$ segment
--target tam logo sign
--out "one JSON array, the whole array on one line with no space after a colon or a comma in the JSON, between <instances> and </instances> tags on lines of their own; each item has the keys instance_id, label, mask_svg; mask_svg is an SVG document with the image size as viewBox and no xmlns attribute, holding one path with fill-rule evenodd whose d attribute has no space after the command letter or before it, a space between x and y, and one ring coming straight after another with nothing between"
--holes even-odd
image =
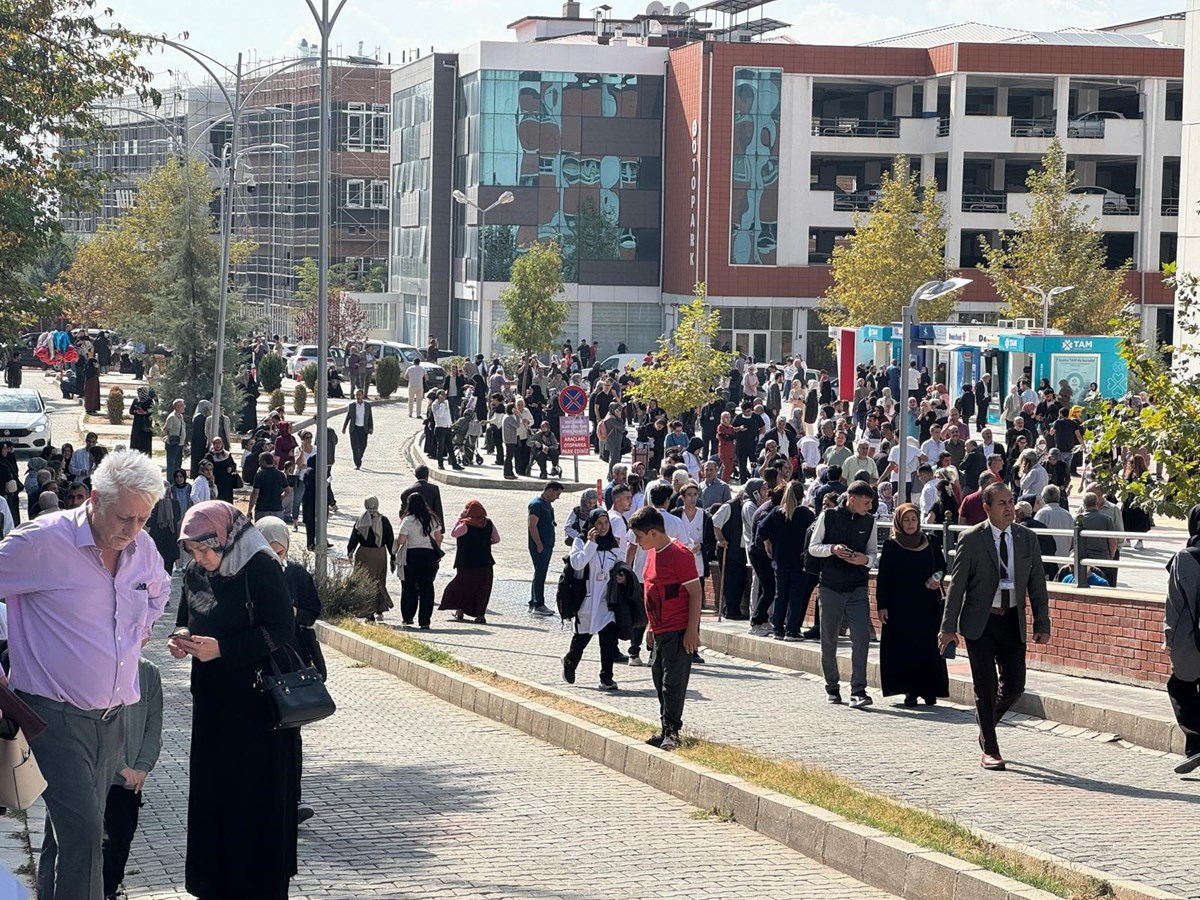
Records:
<instances>
[{"instance_id":1,"label":"tam logo sign","mask_svg":"<svg viewBox=\"0 0 1200 900\"><path fill-rule=\"evenodd\" d=\"M1064 339L1062 342L1062 351L1069 351L1089 350L1093 349L1093 341L1090 339Z\"/></svg>"}]
</instances>

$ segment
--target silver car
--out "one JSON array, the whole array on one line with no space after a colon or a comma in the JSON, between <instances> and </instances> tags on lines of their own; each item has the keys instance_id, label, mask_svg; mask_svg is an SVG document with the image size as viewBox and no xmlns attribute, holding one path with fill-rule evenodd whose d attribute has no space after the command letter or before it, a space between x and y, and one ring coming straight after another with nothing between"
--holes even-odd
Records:
<instances>
[{"instance_id":1,"label":"silver car","mask_svg":"<svg viewBox=\"0 0 1200 900\"><path fill-rule=\"evenodd\" d=\"M0 389L0 441L10 442L17 454L37 455L51 443L51 428L47 409L40 394L35 389Z\"/></svg>"}]
</instances>

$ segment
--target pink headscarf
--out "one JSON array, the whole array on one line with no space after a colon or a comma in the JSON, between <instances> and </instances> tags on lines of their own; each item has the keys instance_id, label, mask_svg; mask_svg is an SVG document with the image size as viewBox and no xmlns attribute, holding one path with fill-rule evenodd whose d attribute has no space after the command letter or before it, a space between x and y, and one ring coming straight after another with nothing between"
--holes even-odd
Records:
<instances>
[{"instance_id":1,"label":"pink headscarf","mask_svg":"<svg viewBox=\"0 0 1200 900\"><path fill-rule=\"evenodd\" d=\"M227 577L237 574L255 554L264 550L275 558L266 540L243 513L231 504L218 500L209 500L190 506L182 519L179 542L189 541L204 544L221 554L221 562L217 574Z\"/></svg>"}]
</instances>

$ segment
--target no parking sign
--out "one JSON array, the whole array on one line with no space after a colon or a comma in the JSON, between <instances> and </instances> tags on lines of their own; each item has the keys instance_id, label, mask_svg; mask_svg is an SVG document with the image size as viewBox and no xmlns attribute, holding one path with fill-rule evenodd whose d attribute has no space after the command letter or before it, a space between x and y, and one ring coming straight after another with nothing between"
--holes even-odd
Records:
<instances>
[{"instance_id":1,"label":"no parking sign","mask_svg":"<svg viewBox=\"0 0 1200 900\"><path fill-rule=\"evenodd\" d=\"M585 389L576 385L567 385L559 391L558 400L560 407L567 416L575 416L583 414L587 410L588 395Z\"/></svg>"},{"instance_id":2,"label":"no parking sign","mask_svg":"<svg viewBox=\"0 0 1200 900\"><path fill-rule=\"evenodd\" d=\"M570 456L587 456L590 451L588 418L582 415L568 415L560 418L559 422L560 440L560 454Z\"/></svg>"}]
</instances>

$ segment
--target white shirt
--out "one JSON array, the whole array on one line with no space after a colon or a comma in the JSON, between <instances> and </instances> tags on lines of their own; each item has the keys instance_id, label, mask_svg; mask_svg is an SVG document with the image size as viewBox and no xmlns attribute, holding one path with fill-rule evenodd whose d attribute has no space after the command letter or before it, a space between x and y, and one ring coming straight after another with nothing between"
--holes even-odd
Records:
<instances>
[{"instance_id":1,"label":"white shirt","mask_svg":"<svg viewBox=\"0 0 1200 900\"><path fill-rule=\"evenodd\" d=\"M446 401L437 401L432 406L432 410L435 426L449 428L453 424L448 402Z\"/></svg>"},{"instance_id":2,"label":"white shirt","mask_svg":"<svg viewBox=\"0 0 1200 900\"><path fill-rule=\"evenodd\" d=\"M907 377L906 382L908 391L914 391L919 389L920 379L920 374L915 367L910 367L907 371Z\"/></svg>"},{"instance_id":3,"label":"white shirt","mask_svg":"<svg viewBox=\"0 0 1200 900\"><path fill-rule=\"evenodd\" d=\"M365 427L366 408L365 401L361 402L355 401L355 427Z\"/></svg>"},{"instance_id":4,"label":"white shirt","mask_svg":"<svg viewBox=\"0 0 1200 900\"><path fill-rule=\"evenodd\" d=\"M931 478L922 488L920 499L920 505L921 521L924 522L931 508L937 501L937 478Z\"/></svg>"},{"instance_id":5,"label":"white shirt","mask_svg":"<svg viewBox=\"0 0 1200 900\"><path fill-rule=\"evenodd\" d=\"M1015 549L1011 527L1002 532L993 525L989 525L1001 571L1001 580L1012 580L1015 561ZM1008 559L1007 568L1000 553L1000 542L1001 534L1006 535ZM1002 608L1001 588L998 586L992 602L992 608L998 609ZM1015 602L1014 591L1010 590L1010 602Z\"/></svg>"},{"instance_id":6,"label":"white shirt","mask_svg":"<svg viewBox=\"0 0 1200 900\"><path fill-rule=\"evenodd\" d=\"M207 478L202 475L197 477L192 486L191 497L193 504L206 501L214 498L211 487Z\"/></svg>"},{"instance_id":7,"label":"white shirt","mask_svg":"<svg viewBox=\"0 0 1200 900\"><path fill-rule=\"evenodd\" d=\"M945 446L944 441L931 438L921 444L920 451L925 455L928 462L932 465L936 467L938 457L944 452Z\"/></svg>"},{"instance_id":8,"label":"white shirt","mask_svg":"<svg viewBox=\"0 0 1200 900\"><path fill-rule=\"evenodd\" d=\"M693 551L698 573L703 573L703 557L700 549L703 542L704 524L704 513L697 505L693 518L689 520L684 510L679 517L685 536L679 540L686 547L694 547Z\"/></svg>"},{"instance_id":9,"label":"white shirt","mask_svg":"<svg viewBox=\"0 0 1200 900\"><path fill-rule=\"evenodd\" d=\"M777 440L780 453L785 457L790 459L792 455L790 443L790 439L785 429L777 429Z\"/></svg>"},{"instance_id":10,"label":"white shirt","mask_svg":"<svg viewBox=\"0 0 1200 900\"><path fill-rule=\"evenodd\" d=\"M812 435L806 435L800 439L798 448L799 454L803 461L804 465L814 468L818 466L820 462L820 451L818 438Z\"/></svg>"},{"instance_id":11,"label":"white shirt","mask_svg":"<svg viewBox=\"0 0 1200 900\"><path fill-rule=\"evenodd\" d=\"M424 534L423 528L419 520L414 516L409 515L404 517L399 526L399 533L405 535L404 546L408 549L434 548L434 536L437 532L436 519L433 520L435 524L432 532L428 535Z\"/></svg>"},{"instance_id":12,"label":"white shirt","mask_svg":"<svg viewBox=\"0 0 1200 900\"><path fill-rule=\"evenodd\" d=\"M413 362L406 371L408 382L409 390L422 389L424 385L425 377L425 373L423 367L418 363Z\"/></svg>"},{"instance_id":13,"label":"white shirt","mask_svg":"<svg viewBox=\"0 0 1200 900\"><path fill-rule=\"evenodd\" d=\"M906 467L908 471L906 475L906 480L911 480L919 465L918 455L919 449L913 440L909 438L906 460ZM899 446L892 449L889 453L888 461L898 467L893 469L890 478L893 482L898 482Z\"/></svg>"}]
</instances>

